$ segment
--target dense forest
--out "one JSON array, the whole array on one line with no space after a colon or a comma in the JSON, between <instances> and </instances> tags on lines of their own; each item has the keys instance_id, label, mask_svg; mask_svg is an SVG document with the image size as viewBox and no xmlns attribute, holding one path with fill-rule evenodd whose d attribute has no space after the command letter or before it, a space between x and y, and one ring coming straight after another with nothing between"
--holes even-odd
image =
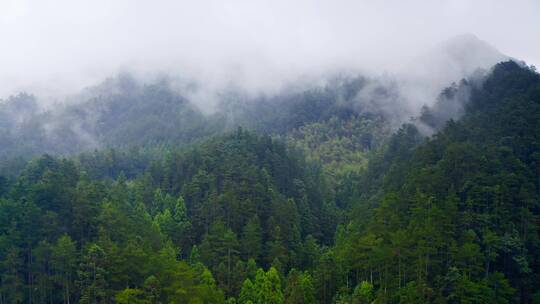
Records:
<instances>
[{"instance_id":1,"label":"dense forest","mask_svg":"<svg viewBox=\"0 0 540 304\"><path fill-rule=\"evenodd\" d=\"M313 88L240 104L223 102L217 112L207 116L163 83L143 85L125 75L108 81L88 93L84 102L62 107L55 112L40 110L33 95L21 94L0 103L0 304L17 303L226 303L231 304L332 303L540 303L540 76L534 69L511 61L500 63L479 79L466 79L445 89L432 107L424 107L420 116L395 129L396 114L370 107L371 98L399 101L395 89L362 77L338 79L322 88ZM368 85L378 94L358 100L358 93Z\"/></svg>"}]
</instances>

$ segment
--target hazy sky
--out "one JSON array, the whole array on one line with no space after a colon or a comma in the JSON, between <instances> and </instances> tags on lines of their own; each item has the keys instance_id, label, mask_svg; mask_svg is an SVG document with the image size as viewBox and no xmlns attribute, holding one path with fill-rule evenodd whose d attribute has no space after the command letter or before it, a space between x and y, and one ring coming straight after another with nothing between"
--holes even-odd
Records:
<instances>
[{"instance_id":1,"label":"hazy sky","mask_svg":"<svg viewBox=\"0 0 540 304\"><path fill-rule=\"evenodd\" d=\"M440 42L458 34L471 33L488 42L506 54L526 61L531 64L540 65L540 0L487 1L479 0L433 1L351 1L285 0L208 1L76 0L0 0L0 97L22 89L38 92L67 93L97 82L120 71L158 72L163 71L218 82L233 81L240 84L257 88L278 86L284 81L300 76L342 69L379 71L388 70L418 55Z\"/></svg>"}]
</instances>

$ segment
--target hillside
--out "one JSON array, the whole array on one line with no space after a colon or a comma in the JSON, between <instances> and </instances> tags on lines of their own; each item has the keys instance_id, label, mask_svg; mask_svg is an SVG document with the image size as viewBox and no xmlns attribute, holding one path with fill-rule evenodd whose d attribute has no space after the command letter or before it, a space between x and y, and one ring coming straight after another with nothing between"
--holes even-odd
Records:
<instances>
[{"instance_id":1,"label":"hillside","mask_svg":"<svg viewBox=\"0 0 540 304\"><path fill-rule=\"evenodd\" d=\"M208 89L203 82L166 76L146 78L127 73L121 73L68 97L45 106L40 96L23 93L0 100L0 172L17 175L28 160L44 153L68 156L112 149L123 155L135 149L147 159L160 157L167 149L185 146L240 127L261 133L284 138L307 154L309 158L322 162L332 175L343 175L364 167L371 151L383 145L391 133L397 130L401 124L420 114L422 105L432 107L432 112L425 114L422 120L426 127L422 132L430 135L450 118L460 118L471 87L485 77L486 70L497 62L507 57L488 44L471 35L463 35L445 41L419 60L406 64L406 74L368 76L358 72L348 73L336 71L307 84L300 81L293 81L282 88L271 92L249 93L240 88L230 87L219 90ZM209 105L198 96L213 99L216 105ZM442 94L438 91L449 86Z\"/></svg>"},{"instance_id":2,"label":"hillside","mask_svg":"<svg viewBox=\"0 0 540 304\"><path fill-rule=\"evenodd\" d=\"M538 236L540 139L540 76L534 71L510 61L498 64L482 81L465 81L444 91L437 103L424 109L422 116L391 134L383 117L350 111L330 98L328 110L316 117L297 114L283 133L247 131L241 128L196 139L177 138L190 143L185 145L97 151L64 158L45 155L28 162L20 175L0 177L0 303L59 303L76 301L86 303L369 303L525 303L538 300L539 240ZM469 95L466 103L460 104L460 114L447 116L447 107L463 89ZM188 106L164 92L161 100L175 102L188 112ZM194 121L203 121L203 116L185 113ZM155 88L144 88L145 94L158 94ZM123 105L120 93L112 104ZM139 107L123 112L129 117ZM428 125L431 133L422 133Z\"/></svg>"},{"instance_id":3,"label":"hillside","mask_svg":"<svg viewBox=\"0 0 540 304\"><path fill-rule=\"evenodd\" d=\"M332 156L320 149L313 153L329 155L317 159L341 172L346 167L357 167L351 161L365 162L368 151L382 145L399 119L395 116L399 109L389 105L398 105L400 96L396 89L362 77L340 77L323 85L299 90L285 90L269 97L246 97L240 92L227 96L220 96L220 102L211 114L206 113L190 99L192 92L188 84L182 89L175 88L169 79L146 83L136 79L128 74L121 74L72 97L71 103L63 103L42 109L36 96L25 94L13 96L0 103L0 117L4 118L0 127L0 172L10 175L20 172L25 162L44 153L55 155L73 156L83 153L83 158L88 158L94 149L99 154L107 150L114 150L119 154L138 154L126 157L143 157L146 165L150 159L160 159L166 150L190 145L210 137L232 131L240 127L298 142L298 146L302 149L301 141L313 135L303 133L322 128L326 139L318 138L312 144L323 146L325 141L327 146L337 142L345 146L334 151ZM378 105L380 100L385 100L387 106ZM124 166L125 171L134 171Z\"/></svg>"},{"instance_id":4,"label":"hillside","mask_svg":"<svg viewBox=\"0 0 540 304\"><path fill-rule=\"evenodd\" d=\"M540 78L538 74L513 62L505 62L497 65L481 87L473 89L463 117L458 121L450 121L433 137L420 144L414 126L406 127L391 139L387 150L375 161L371 163L362 187L369 193L359 203L350 224L341 228L336 240L335 256L345 267L345 276L368 281L375 286L375 296L383 302L418 303L446 302L499 303L536 301L539 244L537 224L539 195L538 185L540 101ZM371 219L364 219L366 208L370 209Z\"/></svg>"},{"instance_id":5,"label":"hillside","mask_svg":"<svg viewBox=\"0 0 540 304\"><path fill-rule=\"evenodd\" d=\"M10 181L3 178L0 196L1 239L0 256L3 262L0 295L4 301L60 301L62 294L53 291L61 289L65 297L107 302L112 299L147 297L145 286L159 283L159 299L165 302L185 300L174 292L177 283L188 289L193 299L210 303L223 302L223 295L238 296L244 280L254 274L258 267L274 267L282 273L292 267L305 268L314 263L313 248L319 249L318 244L330 244L337 220L337 212L326 192L321 171L267 136L258 136L240 129L231 134L212 139L190 149L171 152L164 160L153 162L145 172L130 181L122 174L115 180L92 180L74 161L43 156L29 163L19 178ZM86 276L97 271L100 278L98 282ZM125 279L129 282L126 290Z\"/></svg>"}]
</instances>

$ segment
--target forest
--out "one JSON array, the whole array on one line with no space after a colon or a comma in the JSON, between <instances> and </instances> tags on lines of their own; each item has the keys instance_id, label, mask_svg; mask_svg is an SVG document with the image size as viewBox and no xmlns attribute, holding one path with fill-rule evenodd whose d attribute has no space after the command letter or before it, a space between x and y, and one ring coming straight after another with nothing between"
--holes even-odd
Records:
<instances>
[{"instance_id":1,"label":"forest","mask_svg":"<svg viewBox=\"0 0 540 304\"><path fill-rule=\"evenodd\" d=\"M162 83L140 84L126 75L106 81L84 102L50 112L38 111L34 96L23 93L0 102L0 304L21 303L225 303L229 304L492 303L540 303L540 75L532 68L509 60L496 65L480 79L466 79L445 89L432 107L423 107L421 115L394 129L395 117L384 111L375 111L353 102L355 95L374 80L358 77L338 80L325 86L242 104L223 102L217 112L207 116ZM377 94L395 100L393 87L377 87ZM59 114L66 125L51 125ZM466 94L467 103L456 104L459 96ZM105 93L109 85L116 88L114 95Z\"/></svg>"}]
</instances>

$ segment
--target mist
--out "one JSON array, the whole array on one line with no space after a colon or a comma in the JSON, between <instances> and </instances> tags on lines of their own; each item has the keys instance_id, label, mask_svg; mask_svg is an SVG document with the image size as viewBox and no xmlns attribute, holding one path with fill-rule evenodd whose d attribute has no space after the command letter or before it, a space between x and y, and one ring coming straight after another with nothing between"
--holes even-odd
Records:
<instances>
[{"instance_id":1,"label":"mist","mask_svg":"<svg viewBox=\"0 0 540 304\"><path fill-rule=\"evenodd\" d=\"M6 97L21 91L33 92L42 100L60 98L121 72L129 72L146 78L165 73L174 77L193 80L215 91L232 86L253 93L278 91L291 82L312 82L330 73L349 72L376 75L400 73L404 75L408 65L453 36L470 33L491 44L501 52L533 64L540 64L540 44L535 41L540 35L540 3L536 1L514 1L511 6L492 1L307 1L129 1L7 0L0 2L0 35L3 44L0 60L0 96ZM200 100L210 99L201 93Z\"/></svg>"},{"instance_id":2,"label":"mist","mask_svg":"<svg viewBox=\"0 0 540 304\"><path fill-rule=\"evenodd\" d=\"M6 148L0 155L35 155L40 153L69 154L107 147L128 147L169 142L183 144L240 126L272 134L283 134L311 123L326 121L336 116L348 120L350 115L384 119L385 127L395 130L404 123L413 121L429 136L448 119L458 118L468 97L468 86L456 86L463 78L477 84L496 63L510 59L533 65L540 62L540 44L534 39L540 36L540 4L535 1L516 1L511 7L487 1L409 1L405 3L394 1L271 1L127 1L7 0L0 3L0 35L4 47L0 59L0 115L4 132L0 134L0 140ZM429 123L418 120L426 106L434 109ZM441 95L445 88L459 88L459 92L447 97Z\"/></svg>"}]
</instances>

